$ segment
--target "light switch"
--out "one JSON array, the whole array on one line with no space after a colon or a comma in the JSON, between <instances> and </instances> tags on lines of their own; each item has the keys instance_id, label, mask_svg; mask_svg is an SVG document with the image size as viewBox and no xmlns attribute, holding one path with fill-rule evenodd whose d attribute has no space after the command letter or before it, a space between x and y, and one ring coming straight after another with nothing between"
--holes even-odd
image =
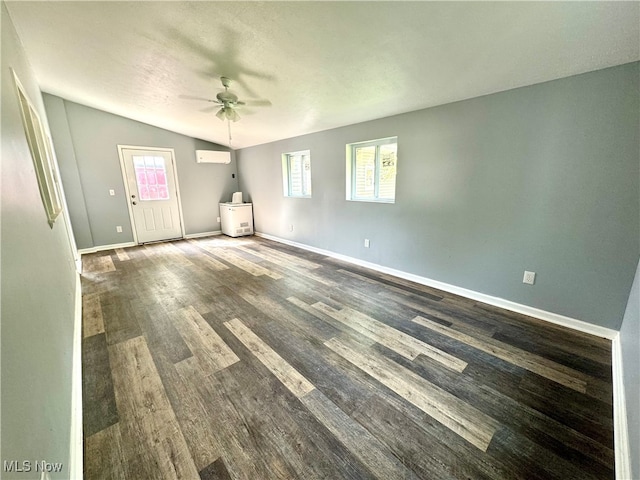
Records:
<instances>
[{"instance_id":1,"label":"light switch","mask_svg":"<svg viewBox=\"0 0 640 480\"><path fill-rule=\"evenodd\" d=\"M110 189L109 191L109 195L111 196L115 196L115 191L114 189Z\"/></svg>"}]
</instances>

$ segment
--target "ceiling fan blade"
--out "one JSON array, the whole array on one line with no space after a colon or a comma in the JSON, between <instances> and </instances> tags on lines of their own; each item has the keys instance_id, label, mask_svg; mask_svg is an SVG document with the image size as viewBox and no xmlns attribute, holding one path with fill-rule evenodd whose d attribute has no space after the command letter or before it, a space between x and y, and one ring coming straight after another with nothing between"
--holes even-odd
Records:
<instances>
[{"instance_id":1,"label":"ceiling fan blade","mask_svg":"<svg viewBox=\"0 0 640 480\"><path fill-rule=\"evenodd\" d=\"M249 106L259 106L257 107L264 106L272 106L272 103L268 100L248 100L243 103Z\"/></svg>"},{"instance_id":2,"label":"ceiling fan blade","mask_svg":"<svg viewBox=\"0 0 640 480\"><path fill-rule=\"evenodd\" d=\"M220 107L216 105L215 106L211 106L198 110L201 112L206 113L210 113L214 111Z\"/></svg>"},{"instance_id":3,"label":"ceiling fan blade","mask_svg":"<svg viewBox=\"0 0 640 480\"><path fill-rule=\"evenodd\" d=\"M206 102L212 101L211 99L202 97L187 95L179 95L178 98L183 99L191 100L204 101L208 101Z\"/></svg>"}]
</instances>

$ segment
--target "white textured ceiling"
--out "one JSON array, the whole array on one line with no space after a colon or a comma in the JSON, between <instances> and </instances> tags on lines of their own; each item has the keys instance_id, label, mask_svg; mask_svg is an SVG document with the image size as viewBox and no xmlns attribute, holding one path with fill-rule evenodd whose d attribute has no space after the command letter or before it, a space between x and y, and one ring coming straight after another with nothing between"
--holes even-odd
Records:
<instances>
[{"instance_id":1,"label":"white textured ceiling","mask_svg":"<svg viewBox=\"0 0 640 480\"><path fill-rule=\"evenodd\" d=\"M234 149L447 103L617 65L640 59L640 2L495 2L95 2L86 2L5 2L43 91L77 102L184 134L227 145L227 127L210 112L201 112L212 104L184 97L214 98L222 88L218 78L223 75L235 80L231 89L243 100L268 100L272 105L239 110L243 119L232 125Z\"/></svg>"}]
</instances>

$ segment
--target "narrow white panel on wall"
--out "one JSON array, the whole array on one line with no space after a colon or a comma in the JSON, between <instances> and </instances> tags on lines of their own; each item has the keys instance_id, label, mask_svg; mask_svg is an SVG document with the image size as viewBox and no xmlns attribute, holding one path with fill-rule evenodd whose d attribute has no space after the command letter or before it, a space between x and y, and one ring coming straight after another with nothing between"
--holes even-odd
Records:
<instances>
[{"instance_id":1,"label":"narrow white panel on wall","mask_svg":"<svg viewBox=\"0 0 640 480\"><path fill-rule=\"evenodd\" d=\"M227 164L231 163L230 152L224 151L216 151L200 150L196 150L196 159L197 163L206 163Z\"/></svg>"}]
</instances>

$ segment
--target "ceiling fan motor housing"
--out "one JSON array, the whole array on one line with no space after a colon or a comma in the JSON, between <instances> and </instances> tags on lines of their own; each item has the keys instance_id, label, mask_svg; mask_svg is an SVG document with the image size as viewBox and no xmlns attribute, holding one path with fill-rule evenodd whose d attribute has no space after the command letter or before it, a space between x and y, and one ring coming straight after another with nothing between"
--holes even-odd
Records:
<instances>
[{"instance_id":1,"label":"ceiling fan motor housing","mask_svg":"<svg viewBox=\"0 0 640 480\"><path fill-rule=\"evenodd\" d=\"M221 92L217 94L216 98L222 103L226 105L229 104L234 105L238 103L238 97L234 94L226 90L223 92Z\"/></svg>"}]
</instances>

